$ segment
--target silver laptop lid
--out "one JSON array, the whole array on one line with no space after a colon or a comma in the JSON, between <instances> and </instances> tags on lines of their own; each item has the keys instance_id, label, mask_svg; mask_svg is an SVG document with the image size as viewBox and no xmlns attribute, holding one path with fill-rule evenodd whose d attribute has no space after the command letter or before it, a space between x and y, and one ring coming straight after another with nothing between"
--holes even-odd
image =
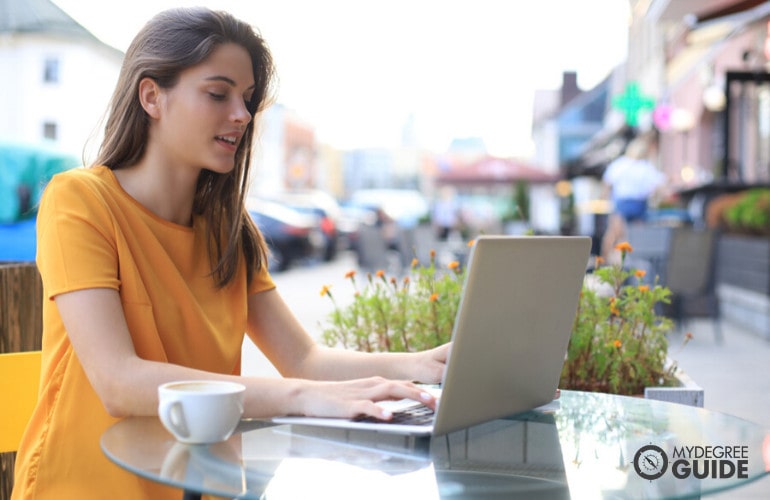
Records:
<instances>
[{"instance_id":1,"label":"silver laptop lid","mask_svg":"<svg viewBox=\"0 0 770 500\"><path fill-rule=\"evenodd\" d=\"M562 236L483 236L477 239L469 257L463 294L454 327L452 352L443 381L443 390L433 433L441 434L493 419L532 409L551 401L557 388L590 252L590 238Z\"/></svg>"}]
</instances>

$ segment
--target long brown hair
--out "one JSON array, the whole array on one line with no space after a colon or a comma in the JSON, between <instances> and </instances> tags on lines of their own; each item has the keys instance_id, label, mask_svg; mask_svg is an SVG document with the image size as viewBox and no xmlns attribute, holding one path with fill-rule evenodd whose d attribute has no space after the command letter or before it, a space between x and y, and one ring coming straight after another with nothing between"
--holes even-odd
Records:
<instances>
[{"instance_id":1,"label":"long brown hair","mask_svg":"<svg viewBox=\"0 0 770 500\"><path fill-rule=\"evenodd\" d=\"M94 163L114 170L130 166L138 162L143 156L148 135L148 118L138 99L139 82L146 77L152 78L163 88L170 88L177 84L181 72L202 62L221 44L234 43L243 47L251 57L255 87L249 110L253 118L271 103L275 75L272 57L264 41L251 26L227 13L203 8L177 8L158 13L139 31L126 52L118 82L110 102L104 138ZM242 255L246 262L248 280L267 263L267 249L264 239L246 210L244 201L247 193L255 123L252 118L246 129L235 156L234 170L224 175L203 169L198 180L193 209L194 214L203 216L206 221L213 274L218 286L224 287L234 278Z\"/></svg>"}]
</instances>

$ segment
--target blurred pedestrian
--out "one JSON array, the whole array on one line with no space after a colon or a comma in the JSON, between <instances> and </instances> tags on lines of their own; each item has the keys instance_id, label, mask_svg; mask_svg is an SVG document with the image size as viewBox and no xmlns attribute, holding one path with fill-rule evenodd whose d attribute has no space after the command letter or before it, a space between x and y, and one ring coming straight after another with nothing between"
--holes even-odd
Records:
<instances>
[{"instance_id":1,"label":"blurred pedestrian","mask_svg":"<svg viewBox=\"0 0 770 500\"><path fill-rule=\"evenodd\" d=\"M602 177L604 194L604 198L610 200L613 208L608 220L608 224L602 240L602 255L606 258L611 258L612 251L616 243L625 238L628 223L646 220L650 199L660 191L664 184L666 178L656 167L649 158L651 147L650 139L645 136L638 136L629 143L624 153L609 164Z\"/></svg>"},{"instance_id":2,"label":"blurred pedestrian","mask_svg":"<svg viewBox=\"0 0 770 500\"><path fill-rule=\"evenodd\" d=\"M432 222L436 229L437 233L437 237L439 241L447 241L451 231L457 228L459 220L459 209L454 189L448 186L445 186L440 190L438 198L434 202L432 214Z\"/></svg>"}]
</instances>

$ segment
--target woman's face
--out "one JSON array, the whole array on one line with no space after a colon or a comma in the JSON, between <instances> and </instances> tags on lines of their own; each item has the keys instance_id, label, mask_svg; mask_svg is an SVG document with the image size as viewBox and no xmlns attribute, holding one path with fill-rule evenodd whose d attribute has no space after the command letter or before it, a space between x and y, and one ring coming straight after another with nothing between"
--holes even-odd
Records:
<instances>
[{"instance_id":1,"label":"woman's face","mask_svg":"<svg viewBox=\"0 0 770 500\"><path fill-rule=\"evenodd\" d=\"M205 61L182 72L176 85L169 89L161 89L159 97L159 113L151 128L151 141L155 141L170 166L205 168L218 173L227 173L233 169L235 154L251 117L247 105L251 98L255 87L251 60L247 51L237 44L229 43L218 46Z\"/></svg>"}]
</instances>

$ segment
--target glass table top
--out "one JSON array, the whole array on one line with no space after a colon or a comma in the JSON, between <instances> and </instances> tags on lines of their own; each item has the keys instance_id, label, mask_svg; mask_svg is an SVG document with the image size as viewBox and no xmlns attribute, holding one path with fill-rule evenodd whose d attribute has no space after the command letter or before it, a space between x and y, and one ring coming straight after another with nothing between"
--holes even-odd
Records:
<instances>
[{"instance_id":1,"label":"glass table top","mask_svg":"<svg viewBox=\"0 0 770 500\"><path fill-rule=\"evenodd\" d=\"M100 445L114 463L140 476L190 491L242 499L351 498L391 498L409 493L409 498L581 498L688 498L729 489L757 480L770 483L770 430L732 416L683 405L607 394L564 391L552 411L523 413L442 436L419 438L369 432L270 424L259 420L243 420L235 434L227 441L211 445L186 445L175 441L156 417L127 418L105 431Z\"/></svg>"}]
</instances>

